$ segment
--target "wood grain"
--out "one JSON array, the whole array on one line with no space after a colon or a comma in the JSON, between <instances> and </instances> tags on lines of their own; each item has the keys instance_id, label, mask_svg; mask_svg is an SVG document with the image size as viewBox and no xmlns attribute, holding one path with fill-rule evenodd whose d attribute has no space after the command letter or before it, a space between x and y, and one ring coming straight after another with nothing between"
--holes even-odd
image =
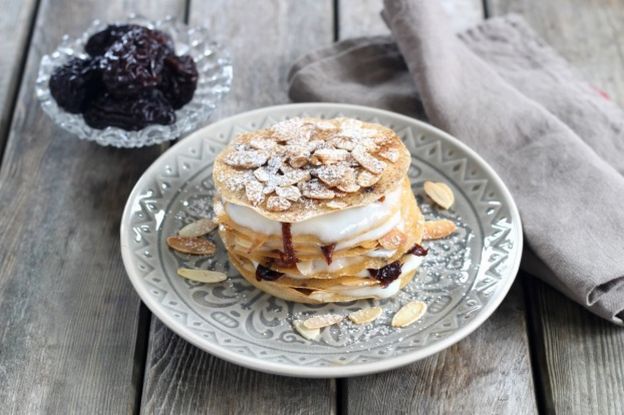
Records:
<instances>
[{"instance_id":1,"label":"wood grain","mask_svg":"<svg viewBox=\"0 0 624 415\"><path fill-rule=\"evenodd\" d=\"M531 279L528 288L540 374L540 381L543 385L545 407L548 413L582 414L624 414L624 330L594 316L551 288L536 279ZM538 33L570 62L582 72L586 79L605 91L620 105L624 104L624 54L621 41L624 37L624 1L572 0L546 2L526 0L518 1L494 0L489 2L488 8L493 15L515 12L521 14Z\"/></svg>"},{"instance_id":2,"label":"wood grain","mask_svg":"<svg viewBox=\"0 0 624 415\"><path fill-rule=\"evenodd\" d=\"M0 34L3 34L0 43L0 149L4 148L15 96L23 70L23 64L27 49L27 42L32 26L37 4L37 0L3 0L0 4L1 9L0 18Z\"/></svg>"},{"instance_id":3,"label":"wood grain","mask_svg":"<svg viewBox=\"0 0 624 415\"><path fill-rule=\"evenodd\" d=\"M160 150L156 148L128 151L116 150L81 141L57 127L42 112L34 95L33 88L41 55L55 49L64 33L79 35L93 19L123 18L131 8L152 16L165 14L184 15L184 3L178 0L134 2L115 0L100 2L65 0L45 0L40 6L10 132L0 179L0 313L0 403L2 413L114 414L131 412L135 404L138 387L132 382L137 329L137 315L140 303L125 274L119 252L119 222L126 199L134 183Z\"/></svg>"},{"instance_id":4,"label":"wood grain","mask_svg":"<svg viewBox=\"0 0 624 415\"><path fill-rule=\"evenodd\" d=\"M264 414L322 414L335 413L335 382L331 380L307 380L268 375L239 367L209 355L184 341L155 319L151 329L142 406L143 413L210 414ZM291 64L301 55L312 49L331 43L333 36L333 15L332 2L313 0L294 2L273 1L255 2L221 0L210 2L191 2L190 22L205 23L231 47L234 64L234 78L232 91L217 113L218 118L254 108L287 102L286 75Z\"/></svg>"},{"instance_id":5,"label":"wood grain","mask_svg":"<svg viewBox=\"0 0 624 415\"><path fill-rule=\"evenodd\" d=\"M355 414L363 413L372 414L399 413L455 413L522 414L535 413L537 409L531 368L522 285L517 281L501 306L480 328L459 343L431 357L394 371L376 375L339 380L338 386L341 412ZM355 36L368 34L367 27L362 24L363 3L358 2L357 13L340 10L341 34L348 33ZM480 3L471 2L478 10L470 13L459 13L468 3L460 0L452 15L461 20L452 24L458 29L477 22L474 15L483 16ZM447 9L453 6L448 0L445 4Z\"/></svg>"},{"instance_id":6,"label":"wood grain","mask_svg":"<svg viewBox=\"0 0 624 415\"><path fill-rule=\"evenodd\" d=\"M363 36L383 35L391 33L381 18L380 13L383 8L383 0L338 0L338 15L339 27L338 34L340 39L344 39L352 37ZM483 12L481 0L442 0L441 2L447 13L451 19L451 23L454 29L460 31L477 23L483 19Z\"/></svg>"}]
</instances>

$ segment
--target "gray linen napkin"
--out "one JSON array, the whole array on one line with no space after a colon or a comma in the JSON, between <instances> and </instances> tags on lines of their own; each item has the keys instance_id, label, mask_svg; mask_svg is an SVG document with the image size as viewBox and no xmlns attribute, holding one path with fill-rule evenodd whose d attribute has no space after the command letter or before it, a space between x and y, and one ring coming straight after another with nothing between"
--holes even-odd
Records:
<instances>
[{"instance_id":1,"label":"gray linen napkin","mask_svg":"<svg viewBox=\"0 0 624 415\"><path fill-rule=\"evenodd\" d=\"M436 0L385 0L384 17L393 34L394 41L387 37L360 38L341 42L306 56L294 65L289 76L291 98L295 101L322 101L355 103L388 109L424 119L457 137L474 149L490 163L508 185L520 209L528 248L522 268L535 274L596 314L617 324L624 323L624 127L624 112L600 92L582 80L568 64L538 38L519 17L513 16L489 20L457 36L447 26L447 19Z\"/></svg>"}]
</instances>

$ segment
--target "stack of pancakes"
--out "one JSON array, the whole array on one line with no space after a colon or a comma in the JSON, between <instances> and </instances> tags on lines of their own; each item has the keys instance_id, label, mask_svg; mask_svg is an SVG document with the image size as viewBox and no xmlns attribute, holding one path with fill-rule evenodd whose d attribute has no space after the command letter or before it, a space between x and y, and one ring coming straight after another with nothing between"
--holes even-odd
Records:
<instances>
[{"instance_id":1,"label":"stack of pancakes","mask_svg":"<svg viewBox=\"0 0 624 415\"><path fill-rule=\"evenodd\" d=\"M413 278L426 251L419 245L423 239L424 221L407 178L411 156L398 136L391 130L379 125L346 118L327 120L308 118L295 118L275 124L271 128L240 134L215 160L213 177L218 193L215 199L215 208L220 234L232 263L251 284L275 296L296 302L311 303L339 302L365 298L386 298L395 294Z\"/></svg>"}]
</instances>

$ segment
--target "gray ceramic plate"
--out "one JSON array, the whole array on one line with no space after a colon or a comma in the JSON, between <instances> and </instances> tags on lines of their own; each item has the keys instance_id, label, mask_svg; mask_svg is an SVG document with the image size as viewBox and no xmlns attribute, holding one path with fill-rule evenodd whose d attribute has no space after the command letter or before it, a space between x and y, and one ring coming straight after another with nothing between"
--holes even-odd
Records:
<instances>
[{"instance_id":1,"label":"gray ceramic plate","mask_svg":"<svg viewBox=\"0 0 624 415\"><path fill-rule=\"evenodd\" d=\"M508 291L518 270L522 247L522 231L517 209L507 189L495 172L476 154L453 137L414 119L393 113L360 106L310 103L270 107L245 113L217 122L194 133L168 150L148 169L136 185L127 202L121 225L121 246L124 263L134 288L153 313L175 332L193 344L223 359L258 370L291 376L322 377L352 376L382 371L401 366L440 351L471 333L496 309ZM365 300L349 303L315 306L292 303L277 299L252 287L228 264L223 247L215 235L218 251L214 258L194 258L173 253L167 248L165 239L187 223L211 213L214 190L211 175L214 156L238 133L267 126L287 118L297 116L335 117L346 116L379 123L394 129L403 139L412 154L409 176L426 218L447 217L458 223L458 230L453 237L428 244L430 251L418 277L396 297L381 301ZM369 326L356 326L346 320L323 331L319 342L306 341L292 330L292 321L306 315L328 312L343 314L376 303L382 306L384 314ZM428 179L447 182L455 192L456 202L450 211L438 211L422 196L422 183ZM388 322L399 307L414 298L426 302L429 309L423 318L408 328L394 330ZM230 276L226 282L214 285L196 283L177 277L176 270L179 266L200 267L224 271Z\"/></svg>"}]
</instances>

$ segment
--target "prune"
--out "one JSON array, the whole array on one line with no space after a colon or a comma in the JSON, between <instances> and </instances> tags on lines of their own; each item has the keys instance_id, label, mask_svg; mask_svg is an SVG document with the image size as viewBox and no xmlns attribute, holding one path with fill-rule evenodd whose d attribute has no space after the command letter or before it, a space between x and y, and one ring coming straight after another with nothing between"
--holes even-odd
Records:
<instances>
[{"instance_id":1,"label":"prune","mask_svg":"<svg viewBox=\"0 0 624 415\"><path fill-rule=\"evenodd\" d=\"M256 280L258 281L265 280L270 281L274 281L280 278L284 274L277 271L271 270L271 269L260 264L257 266L256 273Z\"/></svg>"},{"instance_id":2,"label":"prune","mask_svg":"<svg viewBox=\"0 0 624 415\"><path fill-rule=\"evenodd\" d=\"M151 124L158 124L167 125L175 122L175 113L172 107L159 90L154 89L146 91L135 97L129 98L117 98L106 92L94 99L88 106L84 114L85 122L93 128L102 129L109 126L116 127L131 131L135 130L139 130Z\"/></svg>"},{"instance_id":3,"label":"prune","mask_svg":"<svg viewBox=\"0 0 624 415\"><path fill-rule=\"evenodd\" d=\"M86 101L97 94L102 88L100 78L97 69L97 62L93 59L85 59L73 58L63 66L56 68L50 78L49 83L50 93L56 101L59 106L68 112L73 113L80 113L84 108Z\"/></svg>"},{"instance_id":4,"label":"prune","mask_svg":"<svg viewBox=\"0 0 624 415\"><path fill-rule=\"evenodd\" d=\"M417 243L406 253L418 256L425 256L428 254L428 250Z\"/></svg>"},{"instance_id":5,"label":"prune","mask_svg":"<svg viewBox=\"0 0 624 415\"><path fill-rule=\"evenodd\" d=\"M154 31L141 27L130 30L122 36L120 40L112 44L104 54L101 66L103 82L110 93L118 97L133 96L144 90L157 87L161 80L161 73L165 58L173 52L161 44L162 37L156 35Z\"/></svg>"},{"instance_id":6,"label":"prune","mask_svg":"<svg viewBox=\"0 0 624 415\"><path fill-rule=\"evenodd\" d=\"M175 109L179 109L192 100L197 85L198 75L196 66L191 56L187 55L179 56L172 55L165 58L162 76L162 82L159 87Z\"/></svg>"},{"instance_id":7,"label":"prune","mask_svg":"<svg viewBox=\"0 0 624 415\"><path fill-rule=\"evenodd\" d=\"M400 261L396 261L376 270L372 268L368 270L371 276L379 281L384 288L399 277L401 273L401 265Z\"/></svg>"},{"instance_id":8,"label":"prune","mask_svg":"<svg viewBox=\"0 0 624 415\"><path fill-rule=\"evenodd\" d=\"M112 44L121 39L123 35L132 29L140 27L137 25L127 24L125 25L109 25L103 30L94 34L88 39L84 49L90 55L94 57L103 55Z\"/></svg>"}]
</instances>

